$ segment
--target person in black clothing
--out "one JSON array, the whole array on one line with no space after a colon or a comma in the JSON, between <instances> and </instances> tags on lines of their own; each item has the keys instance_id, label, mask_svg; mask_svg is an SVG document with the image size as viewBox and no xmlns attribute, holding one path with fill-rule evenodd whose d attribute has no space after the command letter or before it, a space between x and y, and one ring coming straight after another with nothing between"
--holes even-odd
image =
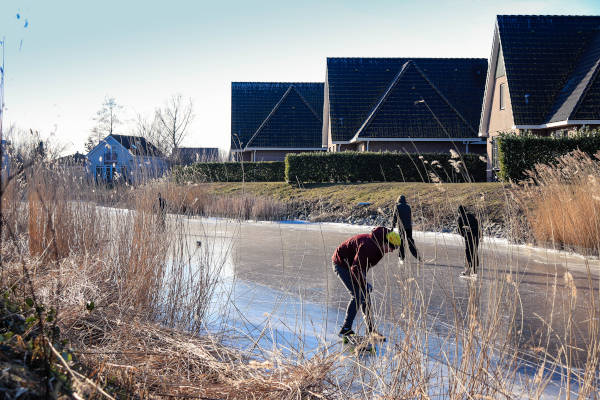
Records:
<instances>
[{"instance_id":1,"label":"person in black clothing","mask_svg":"<svg viewBox=\"0 0 600 400\"><path fill-rule=\"evenodd\" d=\"M165 231L166 221L166 200L162 197L160 191L158 194L158 215L159 221L158 219L159 228L161 231Z\"/></svg>"},{"instance_id":2,"label":"person in black clothing","mask_svg":"<svg viewBox=\"0 0 600 400\"><path fill-rule=\"evenodd\" d=\"M458 231L465 240L465 245L466 265L465 269L461 274L461 276L468 276L477 275L479 264L478 245L479 247L480 233L479 224L477 219L474 214L466 212L465 208L461 205L458 209L458 220L457 218Z\"/></svg>"},{"instance_id":3,"label":"person in black clothing","mask_svg":"<svg viewBox=\"0 0 600 400\"><path fill-rule=\"evenodd\" d=\"M404 195L402 195L397 199L396 208L393 216L392 227L398 225L398 230L402 241L399 247L399 257L401 264L405 258L405 244L407 244L410 252L417 260L422 261L418 254L412 234L411 207L406 203L406 199Z\"/></svg>"}]
</instances>

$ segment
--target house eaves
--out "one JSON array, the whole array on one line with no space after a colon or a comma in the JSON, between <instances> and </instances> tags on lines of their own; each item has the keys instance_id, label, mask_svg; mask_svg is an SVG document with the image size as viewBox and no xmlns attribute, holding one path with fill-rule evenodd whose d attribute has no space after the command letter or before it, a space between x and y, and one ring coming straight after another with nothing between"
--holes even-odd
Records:
<instances>
[{"instance_id":1,"label":"house eaves","mask_svg":"<svg viewBox=\"0 0 600 400\"><path fill-rule=\"evenodd\" d=\"M247 147L247 148L240 152L247 151L322 151L326 150L326 148L318 147L314 148L310 147L305 148L297 147Z\"/></svg>"},{"instance_id":2,"label":"house eaves","mask_svg":"<svg viewBox=\"0 0 600 400\"><path fill-rule=\"evenodd\" d=\"M464 142L462 143L470 142L481 142L482 140L478 137L454 138L417 138L403 137L401 138L361 138L353 139L349 142L334 142L334 144L346 144L350 143L373 142Z\"/></svg>"},{"instance_id":3,"label":"house eaves","mask_svg":"<svg viewBox=\"0 0 600 400\"><path fill-rule=\"evenodd\" d=\"M600 125L600 120L566 120L562 121L558 121L536 125L514 125L513 129L529 130L538 129L544 129L562 127L570 126L593 125Z\"/></svg>"}]
</instances>

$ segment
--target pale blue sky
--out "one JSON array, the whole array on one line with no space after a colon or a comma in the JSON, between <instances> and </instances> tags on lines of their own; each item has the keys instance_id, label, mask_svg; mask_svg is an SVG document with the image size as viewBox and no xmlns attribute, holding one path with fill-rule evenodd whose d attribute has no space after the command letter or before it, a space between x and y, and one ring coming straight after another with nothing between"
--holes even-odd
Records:
<instances>
[{"instance_id":1,"label":"pale blue sky","mask_svg":"<svg viewBox=\"0 0 600 400\"><path fill-rule=\"evenodd\" d=\"M600 0L553 1L471 1L463 0L441 1L325 1L261 1L105 0L98 2L83 0L0 0L0 36L6 37L5 127L14 122L24 128L38 129L44 137L52 133L71 151L80 150L94 123L92 119L106 96L114 97L124 108L125 118L132 120L137 113L150 115L170 95L178 92L193 99L196 117L184 145L229 147L230 129L230 81L324 81L326 56L425 57L489 57L495 14L555 14L600 15ZM117 130L128 135L130 126L125 124Z\"/></svg>"}]
</instances>

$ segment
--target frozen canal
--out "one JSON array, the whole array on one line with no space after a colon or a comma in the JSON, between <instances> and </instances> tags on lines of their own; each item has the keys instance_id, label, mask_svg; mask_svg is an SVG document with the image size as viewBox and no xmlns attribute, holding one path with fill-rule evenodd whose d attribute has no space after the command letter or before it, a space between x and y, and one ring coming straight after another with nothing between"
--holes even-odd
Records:
<instances>
[{"instance_id":1,"label":"frozen canal","mask_svg":"<svg viewBox=\"0 0 600 400\"><path fill-rule=\"evenodd\" d=\"M409 257L404 265L398 265L397 251L388 255L369 272L368 280L374 285L374 297L378 326L392 339L403 334L398 328L406 317L402 312L409 299L425 308L429 324L440 338L446 338L457 318L463 318L466 313L470 287L477 284L479 312L493 312L487 308L490 297L517 299L517 318L513 321L503 321L501 328L514 335L520 356L532 363L536 363L540 346L546 346L554 353L564 344L561 339L566 329L570 329L569 353L574 365L585 361L588 332L586 321L590 320L589 305L592 298L598 299L600 262L579 256L522 246L509 245L500 240L484 239L481 248L482 269L476 282L458 278L464 262L464 246L461 238L455 235L415 232L415 241L426 262L419 263ZM331 256L337 245L352 235L371 231L369 227L331 224L237 222L217 219L190 219L190 243L201 242L203 248L224 262L224 284L218 292L211 313L211 320L234 334L238 341L257 351L273 351L303 357L318 349L334 346L347 302L347 294L331 269ZM434 360L440 351L435 339L430 338L429 351ZM406 291L406 282L411 282L419 291ZM363 329L360 312L355 322ZM598 307L596 302L594 318L598 318Z\"/></svg>"}]
</instances>

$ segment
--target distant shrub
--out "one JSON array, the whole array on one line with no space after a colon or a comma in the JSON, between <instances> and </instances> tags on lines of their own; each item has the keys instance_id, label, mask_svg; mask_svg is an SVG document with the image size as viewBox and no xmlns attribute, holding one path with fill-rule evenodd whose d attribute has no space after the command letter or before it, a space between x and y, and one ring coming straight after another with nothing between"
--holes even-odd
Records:
<instances>
[{"instance_id":1,"label":"distant shrub","mask_svg":"<svg viewBox=\"0 0 600 400\"><path fill-rule=\"evenodd\" d=\"M559 138L547 137L541 137L530 135L503 134L498 137L498 148L499 168L498 179L505 181L518 181L526 178L525 171L532 170L536 164L551 164L555 163L555 159L572 151L578 149L590 155L595 154L600 148L600 136L597 131L581 133L573 137L563 137Z\"/></svg>"},{"instance_id":2,"label":"distant shrub","mask_svg":"<svg viewBox=\"0 0 600 400\"><path fill-rule=\"evenodd\" d=\"M284 181L284 162L279 161L273 162L204 162L196 163L186 166L178 166L174 168L173 177L177 183L185 183L190 182L194 183L211 182L239 182L243 181L252 182L279 182Z\"/></svg>"},{"instance_id":3,"label":"distant shrub","mask_svg":"<svg viewBox=\"0 0 600 400\"><path fill-rule=\"evenodd\" d=\"M462 156L462 160L443 153L419 154L362 152L344 152L330 153L316 152L313 153L287 154L285 161L285 179L289 183L328 182L369 182L386 181L409 182L447 182L486 181L486 165L485 158L474 154L466 154Z\"/></svg>"}]
</instances>

